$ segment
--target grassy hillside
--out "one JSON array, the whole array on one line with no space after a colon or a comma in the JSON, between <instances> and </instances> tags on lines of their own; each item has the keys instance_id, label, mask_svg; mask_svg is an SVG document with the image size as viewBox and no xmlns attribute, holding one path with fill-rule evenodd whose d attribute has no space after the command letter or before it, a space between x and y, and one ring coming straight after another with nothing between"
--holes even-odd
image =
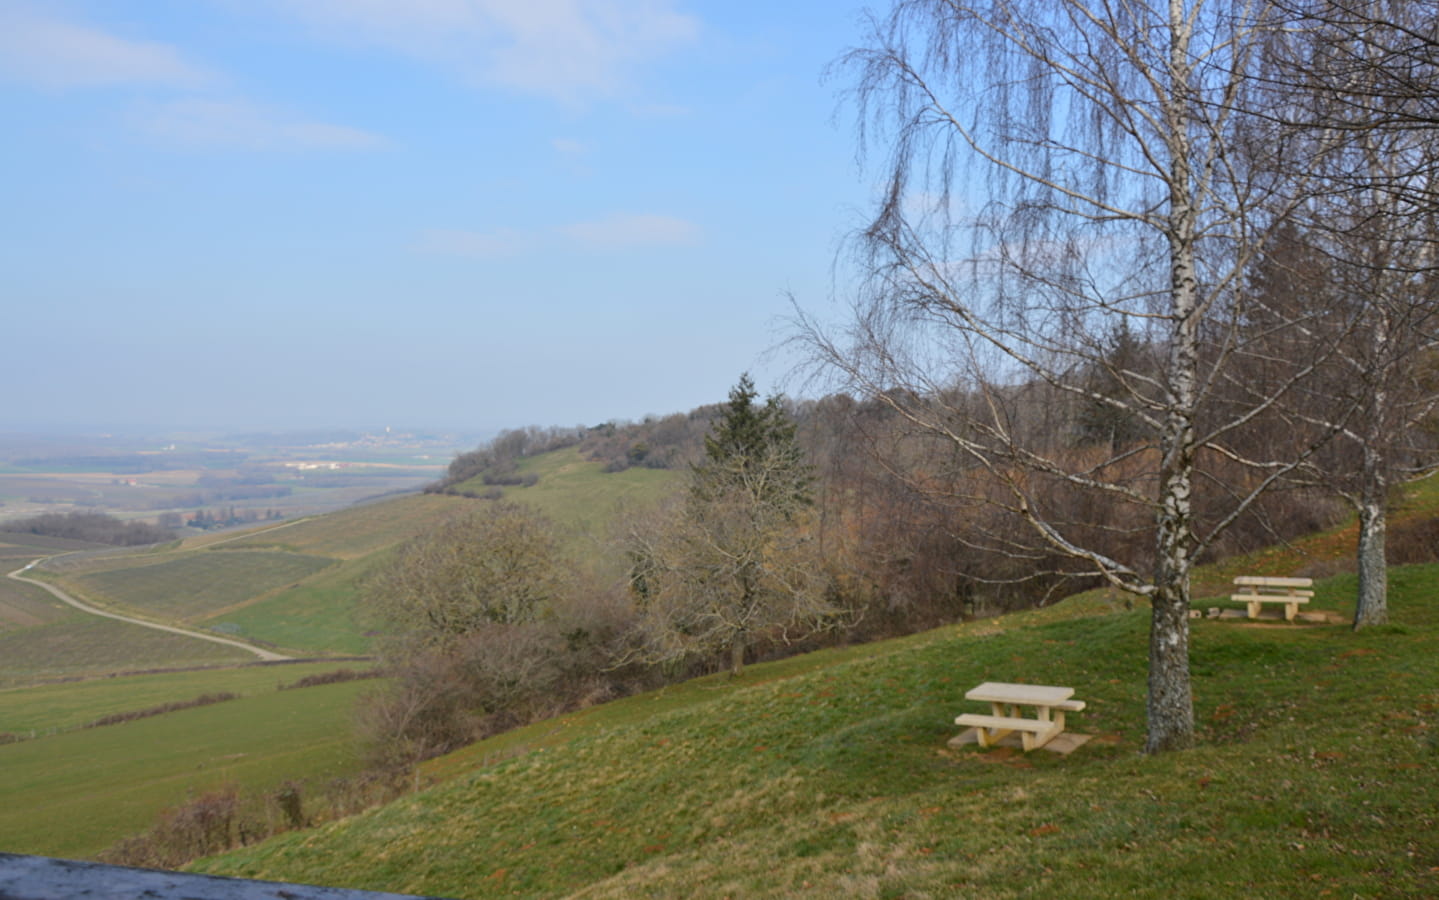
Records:
<instances>
[{"instance_id":1,"label":"grassy hillside","mask_svg":"<svg viewBox=\"0 0 1439 900\"><path fill-rule=\"evenodd\" d=\"M444 516L484 501L448 496L412 495L237 533L205 534L157 549L122 551L68 559L55 577L61 585L82 598L151 619L197 625L301 655L367 653L366 627L356 614L361 583L397 546ZM106 629L71 616L36 592L17 589L0 585L0 655L8 638L15 642L16 654L0 662L0 684L22 680L25 671L42 667L48 676L163 665L164 652L175 652L175 664L193 664L196 659L241 659L244 655L205 646L195 648L146 635L142 641L91 639ZM573 448L524 460L520 471L540 476L534 486L504 488L505 497L535 507L558 522L577 545L602 536L620 508L651 502L673 486L677 473L642 468L607 474L600 463L585 462ZM99 650L95 665L77 669L58 664L48 648L83 643ZM41 636L34 652L21 647L31 627L49 624L58 628ZM39 554L31 550L15 567ZM64 631L81 625L79 636Z\"/></svg>"},{"instance_id":2,"label":"grassy hillside","mask_svg":"<svg viewBox=\"0 0 1439 900\"><path fill-rule=\"evenodd\" d=\"M191 686L182 690L170 675L127 680L108 695L92 686L73 685L0 694L0 713L10 707L19 720L67 724L94 711L141 708L145 698L189 699L206 690L254 691L242 699L94 729L74 730L0 746L0 850L66 857L92 856L119 839L150 826L161 809L178 804L197 793L231 784L263 791L273 789L288 780L317 781L355 772L359 765L350 725L356 696L372 683L353 682L276 692L276 681L291 679L272 668L257 682L253 668L192 676ZM64 712L44 713L36 705L45 702L64 704Z\"/></svg>"},{"instance_id":3,"label":"grassy hillside","mask_svg":"<svg viewBox=\"0 0 1439 900\"><path fill-rule=\"evenodd\" d=\"M531 474L539 477L538 483L529 487L502 487L503 498L532 506L559 524L573 530L598 536L603 534L616 513L627 506L637 506L656 501L673 489L682 473L668 470L633 468L614 473L605 473L603 463L582 460L578 447L573 447L522 460L518 468L520 475ZM485 491L489 489L480 479L457 485L457 490Z\"/></svg>"},{"instance_id":4,"label":"grassy hillside","mask_svg":"<svg viewBox=\"0 0 1439 900\"><path fill-rule=\"evenodd\" d=\"M157 621L197 625L302 655L366 653L369 642L354 614L359 582L393 547L468 500L415 495L237 533L206 534L164 547L66 558L54 578L61 586L84 599ZM26 651L22 646L32 625L42 624L31 607L37 602L59 609L66 629L79 624L86 635L104 628L45 599L41 592L28 588L17 598L0 592L0 644L12 639L20 652L0 663L0 679L9 673L13 684L29 669L49 676L167 665L193 665L198 660L246 660L245 653L178 637L168 641L147 633L142 641L107 640L93 664L79 670L57 667L55 655L47 650ZM41 645L63 644L71 640L54 631L35 635ZM13 624L11 634L3 631L7 619Z\"/></svg>"},{"instance_id":5,"label":"grassy hillside","mask_svg":"<svg viewBox=\"0 0 1439 900\"><path fill-rule=\"evenodd\" d=\"M420 531L435 519L453 511L461 501L451 497L417 494L359 506L251 532L237 537L207 536L186 544L197 548L222 545L228 548L274 548L296 553L346 560L360 558L392 546L399 540Z\"/></svg>"},{"instance_id":6,"label":"grassy hillside","mask_svg":"<svg viewBox=\"0 0 1439 900\"><path fill-rule=\"evenodd\" d=\"M1192 668L1201 747L1188 752L1142 757L1147 615L1095 594L1003 620L950 627L910 638L753 667L742 680L713 678L595 708L477 745L431 766L446 781L424 793L313 832L295 833L196 866L207 872L449 896L957 896L1434 896L1439 889L1439 683L1433 663L1439 650L1439 566L1416 566L1393 572L1394 625L1354 635L1341 625L1301 626L1202 619L1194 623ZM1096 736L1070 756L947 746L967 688L988 679L1070 684L1090 706L1072 719L1072 730ZM1347 614L1352 578L1322 582L1314 606Z\"/></svg>"}]
</instances>

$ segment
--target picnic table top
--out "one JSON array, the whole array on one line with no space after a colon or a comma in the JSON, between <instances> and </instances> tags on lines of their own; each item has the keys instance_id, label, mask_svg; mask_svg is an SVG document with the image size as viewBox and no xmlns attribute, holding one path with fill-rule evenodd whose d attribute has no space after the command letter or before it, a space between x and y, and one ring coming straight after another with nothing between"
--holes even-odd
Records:
<instances>
[{"instance_id":1,"label":"picnic table top","mask_svg":"<svg viewBox=\"0 0 1439 900\"><path fill-rule=\"evenodd\" d=\"M971 700L1004 703L1013 703L1048 706L1067 700L1074 694L1074 689L1069 687L993 682L986 682L966 692L965 697Z\"/></svg>"}]
</instances>

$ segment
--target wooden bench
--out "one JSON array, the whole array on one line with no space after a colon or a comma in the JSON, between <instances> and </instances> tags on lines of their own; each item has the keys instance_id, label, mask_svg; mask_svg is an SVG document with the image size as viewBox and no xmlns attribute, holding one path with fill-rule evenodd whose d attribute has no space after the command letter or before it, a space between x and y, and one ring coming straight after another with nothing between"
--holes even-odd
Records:
<instances>
[{"instance_id":1,"label":"wooden bench","mask_svg":"<svg viewBox=\"0 0 1439 900\"><path fill-rule=\"evenodd\" d=\"M1292 622L1296 617L1299 604L1308 603L1313 596L1312 579L1256 576L1240 576L1233 578L1237 593L1231 595L1231 600L1246 603L1248 619L1257 619L1263 603L1284 603L1285 620Z\"/></svg>"},{"instance_id":2,"label":"wooden bench","mask_svg":"<svg viewBox=\"0 0 1439 900\"><path fill-rule=\"evenodd\" d=\"M1053 686L987 682L965 693L967 699L990 702L991 715L965 713L955 719L956 724L975 728L980 746L988 748L1012 732L1020 732L1022 745L1026 752L1043 746L1064 730L1066 713L1085 709L1085 702L1072 699L1073 688ZM1032 718L1018 714L1021 706L1034 706L1038 714Z\"/></svg>"}]
</instances>

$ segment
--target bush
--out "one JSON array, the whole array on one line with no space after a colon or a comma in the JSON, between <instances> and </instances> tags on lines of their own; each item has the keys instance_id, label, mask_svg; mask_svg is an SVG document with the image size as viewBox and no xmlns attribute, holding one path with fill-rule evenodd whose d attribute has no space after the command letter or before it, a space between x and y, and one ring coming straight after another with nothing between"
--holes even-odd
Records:
<instances>
[{"instance_id":1,"label":"bush","mask_svg":"<svg viewBox=\"0 0 1439 900\"><path fill-rule=\"evenodd\" d=\"M303 677L295 682L279 685L278 690L290 690L381 677L383 673L377 669L371 669L359 671L347 668L342 668L331 672L315 674Z\"/></svg>"},{"instance_id":2,"label":"bush","mask_svg":"<svg viewBox=\"0 0 1439 900\"><path fill-rule=\"evenodd\" d=\"M239 695L230 692L206 693L188 701L177 701L139 710L107 715L85 724L83 728L93 728L117 724L160 715L171 712L239 699Z\"/></svg>"},{"instance_id":3,"label":"bush","mask_svg":"<svg viewBox=\"0 0 1439 900\"><path fill-rule=\"evenodd\" d=\"M144 834L126 839L100 854L101 862L122 865L175 870L191 860L223 851L244 842L243 837L258 837L259 828L245 828L239 817L240 801L238 792L232 785L197 796L184 804L166 810L161 814L159 822Z\"/></svg>"},{"instance_id":4,"label":"bush","mask_svg":"<svg viewBox=\"0 0 1439 900\"><path fill-rule=\"evenodd\" d=\"M654 672L638 667L615 667L616 649L633 616L629 604L620 592L592 587L558 598L544 619L522 623L493 623L475 629L457 641L397 656L392 663L392 683L383 691L366 697L360 707L360 730L370 748L369 762L380 769L397 769L449 751L486 736L571 709L580 708L656 683Z\"/></svg>"}]
</instances>

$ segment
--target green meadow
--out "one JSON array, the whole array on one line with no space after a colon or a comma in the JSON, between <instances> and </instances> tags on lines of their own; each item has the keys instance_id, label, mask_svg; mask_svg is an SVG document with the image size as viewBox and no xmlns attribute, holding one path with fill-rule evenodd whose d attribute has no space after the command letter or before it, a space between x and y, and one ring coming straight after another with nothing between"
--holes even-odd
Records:
<instances>
[{"instance_id":1,"label":"green meadow","mask_svg":"<svg viewBox=\"0 0 1439 900\"><path fill-rule=\"evenodd\" d=\"M66 857L86 857L152 825L160 811L200 793L229 785L264 792L291 781L316 783L358 771L359 762L351 725L356 697L374 683L361 681L284 691L275 690L276 679L289 679L279 668L265 671L264 689L241 699L98 728L68 731L0 746L0 846L4 851ZM71 699L62 691L0 695L0 702L19 706L20 714L68 723L95 710L130 703L79 685ZM181 695L175 699L189 699L204 690L179 691L168 676L146 688L143 678L124 685L140 709L144 697ZM231 690L256 681L250 669L231 683L222 678L195 679L194 685ZM67 705L65 711L48 717L32 708L46 699Z\"/></svg>"},{"instance_id":2,"label":"green meadow","mask_svg":"<svg viewBox=\"0 0 1439 900\"><path fill-rule=\"evenodd\" d=\"M1345 625L1194 619L1191 661L1200 746L1184 753L1143 756L1148 616L1143 604L1098 591L1034 611L751 666L739 680L717 675L605 704L509 732L424 765L424 790L372 811L196 863L197 871L453 897L810 896L905 897L1145 896L1437 896L1439 885L1439 565L1392 569L1392 625L1353 633ZM86 856L150 825L159 810L228 783L263 795L289 779L313 784L358 770L351 718L366 681L279 692L277 685L353 663L242 666L244 652L82 615L12 581L0 599L11 618L0 624L0 686L188 661L228 668L0 688L0 730L41 736L0 747L0 850ZM209 535L137 557L104 556L60 574L64 583L153 615L190 616L210 628L305 653L357 653L368 643L355 609L359 583L400 543L446 513L487 501L416 495L236 535ZM1088 705L1069 728L1092 739L1069 755L950 745L965 690L985 680L1069 684ZM645 469L608 474L570 449L523 462L540 482L503 492L552 516L578 546L603 537L613 516L672 491L679 474ZM1225 606L1233 574L1342 571L1318 582L1312 609L1343 619L1352 613L1352 524L1199 571L1195 606ZM95 729L79 728L97 717L226 690L243 699ZM1433 516L1439 490L1425 482L1407 491L1394 527ZM285 579L245 570L302 561Z\"/></svg>"}]
</instances>

